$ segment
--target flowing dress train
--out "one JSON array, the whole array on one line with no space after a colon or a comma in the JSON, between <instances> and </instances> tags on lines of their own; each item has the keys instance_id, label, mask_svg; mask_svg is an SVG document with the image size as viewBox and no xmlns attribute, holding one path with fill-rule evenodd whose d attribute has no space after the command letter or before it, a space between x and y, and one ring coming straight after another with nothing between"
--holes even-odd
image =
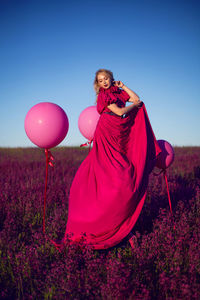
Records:
<instances>
[{"instance_id":1,"label":"flowing dress train","mask_svg":"<svg viewBox=\"0 0 200 300\"><path fill-rule=\"evenodd\" d=\"M105 249L114 246L123 240L131 231L139 216L144 203L147 189L149 175L155 165L156 157L161 151L155 138L144 104L139 108L135 108L123 118L108 112L107 104L120 102L119 105L124 106L129 97L115 88L116 93L102 91L98 99L97 108L101 115L97 125L93 141L93 146L90 152L77 171L70 190L68 218L64 241L68 238L72 240L78 240L84 235L87 242L96 249Z\"/></svg>"}]
</instances>

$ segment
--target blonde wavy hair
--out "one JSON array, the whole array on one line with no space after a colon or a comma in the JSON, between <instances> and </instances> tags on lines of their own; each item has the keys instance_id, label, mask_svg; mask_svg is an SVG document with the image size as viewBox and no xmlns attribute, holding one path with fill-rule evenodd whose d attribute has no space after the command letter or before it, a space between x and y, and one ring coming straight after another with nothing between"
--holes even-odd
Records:
<instances>
[{"instance_id":1,"label":"blonde wavy hair","mask_svg":"<svg viewBox=\"0 0 200 300\"><path fill-rule=\"evenodd\" d=\"M99 69L95 74L94 85L94 89L96 93L97 97L99 93L99 88L100 90L98 83L98 78L97 78L100 73L102 73L106 74L110 79L112 83L114 80L113 74L110 70L104 69Z\"/></svg>"}]
</instances>

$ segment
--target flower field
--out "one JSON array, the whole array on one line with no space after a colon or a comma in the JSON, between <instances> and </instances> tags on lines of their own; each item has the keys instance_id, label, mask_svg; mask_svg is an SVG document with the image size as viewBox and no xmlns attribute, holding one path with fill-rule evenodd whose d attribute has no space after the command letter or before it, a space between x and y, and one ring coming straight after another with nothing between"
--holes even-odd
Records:
<instances>
[{"instance_id":1,"label":"flower field","mask_svg":"<svg viewBox=\"0 0 200 300\"><path fill-rule=\"evenodd\" d=\"M117 246L110 249L97 251L86 245L84 241L72 244L67 243L64 249L58 251L49 239L58 240L63 239L67 218L68 197L72 181L77 169L87 154L88 149L73 148L56 148L51 151L55 159L55 164L54 168L49 167L49 171L46 210L46 237L43 233L42 227L43 217L43 202L45 178L45 153L39 148L0 148L0 295L0 299L168 299L200 299L200 151L200 147L175 147L175 161L167 172L173 212L173 217L170 212L165 181L162 175L156 176L150 175L148 192L145 204L133 232L134 249L126 239Z\"/></svg>"}]
</instances>

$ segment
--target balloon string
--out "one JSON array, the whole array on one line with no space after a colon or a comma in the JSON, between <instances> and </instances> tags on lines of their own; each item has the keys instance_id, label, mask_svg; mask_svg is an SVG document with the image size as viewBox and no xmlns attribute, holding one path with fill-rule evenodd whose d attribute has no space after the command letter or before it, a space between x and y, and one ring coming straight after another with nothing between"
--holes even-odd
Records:
<instances>
[{"instance_id":1,"label":"balloon string","mask_svg":"<svg viewBox=\"0 0 200 300\"><path fill-rule=\"evenodd\" d=\"M166 170L164 170L163 175L166 183L167 189L168 198L170 209L172 215L173 213L172 212L172 208L170 196L168 184L168 178L167 180Z\"/></svg>"},{"instance_id":2,"label":"balloon string","mask_svg":"<svg viewBox=\"0 0 200 300\"><path fill-rule=\"evenodd\" d=\"M54 160L54 158L51 153L48 149L45 149L46 163L46 171L45 182L44 199L43 216L43 233L45 233L45 222L46 206L46 198L47 190L48 174L48 166L49 164L52 168L54 166L51 160Z\"/></svg>"},{"instance_id":3,"label":"balloon string","mask_svg":"<svg viewBox=\"0 0 200 300\"><path fill-rule=\"evenodd\" d=\"M172 207L170 195L168 183L167 174L166 169L162 169L159 173L153 173L154 176L157 176L161 174L162 172L166 183L167 191L168 199L170 210L170 211L173 217ZM175 230L175 225L173 226L174 228Z\"/></svg>"}]
</instances>

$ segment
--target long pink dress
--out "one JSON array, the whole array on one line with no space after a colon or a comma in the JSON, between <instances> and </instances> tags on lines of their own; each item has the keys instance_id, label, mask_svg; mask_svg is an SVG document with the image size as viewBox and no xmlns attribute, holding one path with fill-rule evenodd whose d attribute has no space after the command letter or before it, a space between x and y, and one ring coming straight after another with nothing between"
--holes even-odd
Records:
<instances>
[{"instance_id":1,"label":"long pink dress","mask_svg":"<svg viewBox=\"0 0 200 300\"><path fill-rule=\"evenodd\" d=\"M112 86L108 89L101 89L97 101L97 109L100 114L93 141L93 147L92 149L77 171L70 190L68 218L64 241L68 237L72 240L79 240L84 233L87 242L96 249L105 249L114 246L123 240L131 231L138 218L144 203L147 189L149 175L155 164L156 156L160 153L160 149L158 145L151 127L144 104L141 108L132 110L127 116L123 118L113 114L109 114L110 110L106 107L111 103L115 103L120 107L124 106L129 97L126 92L116 87Z\"/></svg>"}]
</instances>

